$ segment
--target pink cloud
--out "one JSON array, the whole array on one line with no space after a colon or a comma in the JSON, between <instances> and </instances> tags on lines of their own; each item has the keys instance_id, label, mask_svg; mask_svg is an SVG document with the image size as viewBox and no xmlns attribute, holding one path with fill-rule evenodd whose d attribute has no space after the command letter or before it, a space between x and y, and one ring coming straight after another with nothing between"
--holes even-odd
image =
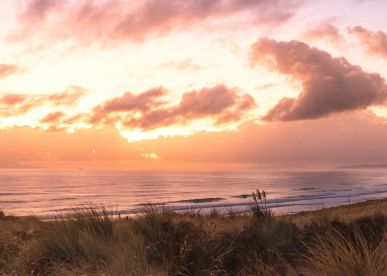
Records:
<instances>
[{"instance_id":1,"label":"pink cloud","mask_svg":"<svg viewBox=\"0 0 387 276\"><path fill-rule=\"evenodd\" d=\"M155 88L147 91L138 95L134 95L130 92L126 93L122 96L108 101L103 105L103 110L109 112L114 112L136 110L143 110L141 111L149 110L151 107L160 105L162 103L158 99L166 94L166 91L162 88Z\"/></svg>"},{"instance_id":2,"label":"pink cloud","mask_svg":"<svg viewBox=\"0 0 387 276\"><path fill-rule=\"evenodd\" d=\"M314 41L323 39L328 41L337 46L340 46L343 42L343 38L341 34L339 29L336 26L329 22L324 22L311 28L305 32L303 36L308 40Z\"/></svg>"},{"instance_id":3,"label":"pink cloud","mask_svg":"<svg viewBox=\"0 0 387 276\"><path fill-rule=\"evenodd\" d=\"M377 32L370 31L360 26L357 26L349 29L349 32L357 36L360 41L364 44L368 52L372 54L380 56L386 59L387 59L387 34L381 31L377 31Z\"/></svg>"},{"instance_id":4,"label":"pink cloud","mask_svg":"<svg viewBox=\"0 0 387 276\"><path fill-rule=\"evenodd\" d=\"M194 120L204 118L214 118L217 124L229 123L233 121L239 121L246 111L251 110L255 105L253 98L249 95L240 95L234 90L221 85L188 92L186 92L183 96L180 102L177 106L169 107L165 107L144 113L140 118L136 119L129 118L124 124L128 127L139 127L145 129L150 129L177 124L183 125Z\"/></svg>"},{"instance_id":5,"label":"pink cloud","mask_svg":"<svg viewBox=\"0 0 387 276\"><path fill-rule=\"evenodd\" d=\"M293 120L312 119L329 115L335 113L359 109L363 109L373 105L383 105L387 99L387 86L385 81L379 74L364 72L361 67L350 64L345 58L334 58L328 53L298 41L282 42L266 38L257 41L252 47L252 53L251 58L254 63L258 63L265 64L271 68L283 74L290 75L301 82L302 90L298 98L287 98L283 99L272 109L267 113L264 119L269 120Z\"/></svg>"},{"instance_id":6,"label":"pink cloud","mask_svg":"<svg viewBox=\"0 0 387 276\"><path fill-rule=\"evenodd\" d=\"M291 1L275 0L270 1L262 0L187 0L183 1L177 0L115 1L63 1L32 0L20 15L20 27L10 37L21 39L36 35L49 36L49 40L72 38L88 43L112 43L112 41L133 40L144 40L150 36L161 35L171 31L185 29L197 26L204 21L214 19L225 18L239 14L249 14L245 18L252 18L253 23L262 25L282 23L292 17L296 8L300 5L300 1L290 0Z\"/></svg>"},{"instance_id":7,"label":"pink cloud","mask_svg":"<svg viewBox=\"0 0 387 276\"><path fill-rule=\"evenodd\" d=\"M102 121L107 122L112 122L109 118L111 113L128 112L132 112L139 111L144 112L152 108L156 108L164 103L161 99L166 93L165 89L161 88L154 88L140 94L136 95L128 92L119 97L111 99L100 105L94 108L92 117L88 120L92 123L98 123Z\"/></svg>"},{"instance_id":8,"label":"pink cloud","mask_svg":"<svg viewBox=\"0 0 387 276\"><path fill-rule=\"evenodd\" d=\"M120 122L128 128L133 128L152 129L176 124L183 125L193 120L205 118L214 118L217 124L224 124L242 120L245 113L255 107L254 99L250 95L246 94L242 95L234 89L230 89L221 84L210 88L204 88L184 93L179 103L173 106L167 104L162 98L167 95L166 89L160 88L152 89L137 95L126 93L122 96L109 100L95 108L88 122L94 124L111 124ZM83 115L80 119L86 119Z\"/></svg>"}]
</instances>

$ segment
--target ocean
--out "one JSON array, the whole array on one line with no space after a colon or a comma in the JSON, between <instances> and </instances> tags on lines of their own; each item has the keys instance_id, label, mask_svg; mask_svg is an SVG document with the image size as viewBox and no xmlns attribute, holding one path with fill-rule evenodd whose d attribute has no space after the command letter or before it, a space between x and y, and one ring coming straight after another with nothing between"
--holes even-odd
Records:
<instances>
[{"instance_id":1,"label":"ocean","mask_svg":"<svg viewBox=\"0 0 387 276\"><path fill-rule=\"evenodd\" d=\"M387 197L387 170L379 169L357 169L317 171L289 170L257 170L206 172L114 171L79 170L1 169L0 174L0 208L8 214L17 215L35 215L43 217L48 217L57 215L78 207L93 205L103 205L121 214L134 214L143 210L145 206L152 204L179 211L184 210L192 210L205 211L216 209L222 212L242 212L248 210L253 202L251 193L257 189L267 192L267 203L275 212L286 213L305 211L368 200Z\"/></svg>"}]
</instances>

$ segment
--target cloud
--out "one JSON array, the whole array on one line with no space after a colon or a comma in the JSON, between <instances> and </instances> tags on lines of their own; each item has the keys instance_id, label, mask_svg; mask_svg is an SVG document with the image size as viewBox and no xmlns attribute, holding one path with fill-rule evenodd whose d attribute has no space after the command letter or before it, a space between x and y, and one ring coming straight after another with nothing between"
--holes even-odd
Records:
<instances>
[{"instance_id":1,"label":"cloud","mask_svg":"<svg viewBox=\"0 0 387 276\"><path fill-rule=\"evenodd\" d=\"M120 123L129 129L138 128L146 130L178 124L183 125L197 119L203 119L210 118L215 120L215 124L223 124L240 121L245 113L255 107L254 99L250 95L246 94L241 95L234 89L230 89L221 84L210 88L204 88L184 93L179 103L175 105L171 105L162 99L167 93L165 89L161 88L152 89L137 95L126 93L122 96L109 100L93 109L94 113L88 121L93 124L101 123L105 124Z\"/></svg>"},{"instance_id":2,"label":"cloud","mask_svg":"<svg viewBox=\"0 0 387 276\"><path fill-rule=\"evenodd\" d=\"M193 62L192 59L183 59L185 60L180 60L167 62L160 65L159 67L161 68L172 69L181 71L186 70L195 71L199 71L199 70L204 68L204 67L200 65Z\"/></svg>"},{"instance_id":3,"label":"cloud","mask_svg":"<svg viewBox=\"0 0 387 276\"><path fill-rule=\"evenodd\" d=\"M114 112L135 110L139 110L144 111L148 110L152 107L159 105L161 101L157 100L157 99L165 95L166 91L162 88L155 88L147 91L138 95L134 95L131 93L126 93L122 96L108 101L103 105L103 110L109 112Z\"/></svg>"},{"instance_id":4,"label":"cloud","mask_svg":"<svg viewBox=\"0 0 387 276\"><path fill-rule=\"evenodd\" d=\"M47 100L52 102L56 105L71 105L76 103L86 92L86 90L81 87L77 86L73 86L64 91L65 92L49 95L47 96Z\"/></svg>"},{"instance_id":5,"label":"cloud","mask_svg":"<svg viewBox=\"0 0 387 276\"><path fill-rule=\"evenodd\" d=\"M352 65L345 58L334 58L328 53L298 41L282 42L266 38L261 38L252 47L252 52L251 59L255 64L260 63L265 65L283 74L290 75L300 82L302 86L302 90L297 99L289 98L283 99L265 115L264 120L282 120L286 121L295 120L313 119L329 115L335 113L359 109L363 109L373 105L380 105L384 104L387 98L387 87L384 79L379 74L364 72L361 67Z\"/></svg>"},{"instance_id":6,"label":"cloud","mask_svg":"<svg viewBox=\"0 0 387 276\"><path fill-rule=\"evenodd\" d=\"M58 123L60 120L65 114L62 112L53 112L48 114L40 121L43 123Z\"/></svg>"},{"instance_id":7,"label":"cloud","mask_svg":"<svg viewBox=\"0 0 387 276\"><path fill-rule=\"evenodd\" d=\"M4 94L0 99L0 104L12 106L13 105L21 103L26 99L26 97L25 95L11 94Z\"/></svg>"},{"instance_id":8,"label":"cloud","mask_svg":"<svg viewBox=\"0 0 387 276\"><path fill-rule=\"evenodd\" d=\"M58 0L54 1L50 0L33 0L31 1L30 1L27 7L22 16L23 18L28 20L31 21L39 21L45 19L50 10L53 10L65 2L62 0Z\"/></svg>"},{"instance_id":9,"label":"cloud","mask_svg":"<svg viewBox=\"0 0 387 276\"><path fill-rule=\"evenodd\" d=\"M233 127L252 118L251 112L256 106L254 99L248 94L243 94L237 89L227 87L223 85L217 85L212 87L207 87L197 90L188 91L182 94L179 100L171 100L177 95L161 87L153 88L139 94L127 92L120 96L109 99L96 106L87 112L68 114L64 111L68 106L73 106L84 93L84 89L77 87L73 87L61 93L43 95L5 94L0 97L0 115L4 117L13 117L25 114L42 107L47 107L49 111L46 115L36 122L36 125L49 130L57 131L66 129L72 131L81 127L97 127L116 126L125 131L135 131L145 133L162 129L181 127L189 129L183 133L192 133L196 131L204 131L218 127L222 129Z\"/></svg>"},{"instance_id":10,"label":"cloud","mask_svg":"<svg viewBox=\"0 0 387 276\"><path fill-rule=\"evenodd\" d=\"M200 90L188 92L184 94L180 102L177 106L162 108L145 113L140 118L136 119L131 118L125 122L125 126L130 127L138 127L144 129L151 129L177 124L183 125L197 119L208 118L215 119L215 124L224 124L232 122L239 121L245 112L255 107L255 103L253 99L250 95L240 95L234 90L228 88L222 85L209 88L204 88Z\"/></svg>"},{"instance_id":11,"label":"cloud","mask_svg":"<svg viewBox=\"0 0 387 276\"><path fill-rule=\"evenodd\" d=\"M340 164L387 163L387 125L371 114L366 116L366 111L362 111L310 121L276 122L268 124L259 124L249 123L232 132L200 132L191 136L179 137L167 137L155 140L145 141L129 144L125 138L121 137L116 129L107 127L99 129L93 128L80 130L71 134L67 132L48 132L41 128L16 127L0 130L0 166L12 167L18 163L23 165L64 168L91 167L99 160L106 163L98 168L112 168L115 161L123 161L122 169L149 169L149 162L145 163L141 166L130 163L130 160L144 160L144 154L157 154L163 160L156 169L164 169L168 166L168 162L173 162L169 169L186 168L191 163L200 164L202 168L213 169L215 164L222 163L234 164L244 164L244 168L261 167L291 168L305 166L310 168L314 165L333 168ZM45 160L51 157L64 162L56 164L51 160L44 163L34 163ZM78 164L79 160L86 163ZM24 145L16 148L15 145Z\"/></svg>"},{"instance_id":12,"label":"cloud","mask_svg":"<svg viewBox=\"0 0 387 276\"><path fill-rule=\"evenodd\" d=\"M20 70L19 67L13 64L0 64L0 78L3 78L8 77L8 76L18 72Z\"/></svg>"},{"instance_id":13,"label":"cloud","mask_svg":"<svg viewBox=\"0 0 387 276\"><path fill-rule=\"evenodd\" d=\"M313 27L306 31L303 35L307 40L314 41L324 39L328 41L337 46L341 46L343 42L343 39L339 29L336 26L329 22L324 22L320 24Z\"/></svg>"},{"instance_id":14,"label":"cloud","mask_svg":"<svg viewBox=\"0 0 387 276\"><path fill-rule=\"evenodd\" d=\"M65 1L34 0L29 2L20 16L20 25L18 30L10 36L14 38L21 39L39 34L43 35L49 35L52 40L56 39L73 38L88 43L100 42L105 43L111 43L112 41L133 40L137 41L146 39L150 36L162 35L175 30L180 30L194 27L207 20L225 18L243 14L243 19L250 18L256 24L264 25L279 24L292 17L296 8L300 5L300 1L290 0L292 1L276 0L269 1L263 0L184 0L156 0L134 1Z\"/></svg>"},{"instance_id":15,"label":"cloud","mask_svg":"<svg viewBox=\"0 0 387 276\"><path fill-rule=\"evenodd\" d=\"M79 99L85 94L85 90L80 87L75 86L69 88L62 93L48 94L44 95L40 94L32 95L34 94L4 94L0 98L0 115L6 117L10 117L24 114L36 108L47 105L56 106L70 106L76 104Z\"/></svg>"},{"instance_id":16,"label":"cloud","mask_svg":"<svg viewBox=\"0 0 387 276\"><path fill-rule=\"evenodd\" d=\"M365 46L368 52L372 54L380 56L386 59L387 59L387 34L381 31L377 31L377 32L370 31L360 26L356 26L356 27L351 28L350 27L349 32L357 36L357 37Z\"/></svg>"},{"instance_id":17,"label":"cloud","mask_svg":"<svg viewBox=\"0 0 387 276\"><path fill-rule=\"evenodd\" d=\"M136 95L129 92L126 93L121 96L107 101L101 105L95 107L93 111L94 113L89 122L96 123L101 122L103 119L105 122L110 121L108 118L109 114L113 113L122 112L136 112L140 111L143 112L147 111L152 108L156 108L164 102L160 98L166 95L166 91L162 87L154 88L140 94Z\"/></svg>"}]
</instances>

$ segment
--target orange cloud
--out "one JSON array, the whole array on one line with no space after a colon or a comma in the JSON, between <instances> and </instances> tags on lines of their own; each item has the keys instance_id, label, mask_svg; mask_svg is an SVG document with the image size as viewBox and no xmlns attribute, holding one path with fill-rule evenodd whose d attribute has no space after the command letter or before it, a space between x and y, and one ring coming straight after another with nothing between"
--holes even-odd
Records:
<instances>
[{"instance_id":1,"label":"orange cloud","mask_svg":"<svg viewBox=\"0 0 387 276\"><path fill-rule=\"evenodd\" d=\"M380 56L386 59L387 59L387 34L381 31L377 31L377 32L370 31L360 26L357 26L349 29L349 32L356 35L365 46L368 52L372 54Z\"/></svg>"},{"instance_id":2,"label":"orange cloud","mask_svg":"<svg viewBox=\"0 0 387 276\"><path fill-rule=\"evenodd\" d=\"M0 64L0 78L4 78L19 71L19 67L13 64Z\"/></svg>"},{"instance_id":3,"label":"orange cloud","mask_svg":"<svg viewBox=\"0 0 387 276\"><path fill-rule=\"evenodd\" d=\"M21 103L26 99L26 97L25 95L9 94L4 94L0 99L0 104L8 105L10 106Z\"/></svg>"},{"instance_id":4,"label":"orange cloud","mask_svg":"<svg viewBox=\"0 0 387 276\"><path fill-rule=\"evenodd\" d=\"M61 118L65 115L63 112L54 112L46 115L41 121L43 123L55 123L59 122Z\"/></svg>"},{"instance_id":5,"label":"orange cloud","mask_svg":"<svg viewBox=\"0 0 387 276\"><path fill-rule=\"evenodd\" d=\"M311 47L304 43L295 41L287 42L279 42L268 38L264 38L257 41L252 47L252 53L251 58L253 62L266 64L272 69L284 74L290 75L301 82L303 88L297 99L289 98L284 98L273 108L268 112L264 118L266 120L282 120L286 121L318 118L334 113L366 108L373 105L383 105L387 99L387 86L385 81L379 74L373 73L368 73L362 70L361 67L352 65L345 58L334 58L328 53Z\"/></svg>"},{"instance_id":6,"label":"orange cloud","mask_svg":"<svg viewBox=\"0 0 387 276\"><path fill-rule=\"evenodd\" d=\"M38 108L47 104L55 106L70 106L76 103L79 99L79 98L85 94L85 89L78 87L72 87L67 90L61 93L46 95L36 94L38 95L26 94L4 94L0 99L0 115L6 117L16 116L27 113L33 109Z\"/></svg>"},{"instance_id":7,"label":"orange cloud","mask_svg":"<svg viewBox=\"0 0 387 276\"><path fill-rule=\"evenodd\" d=\"M86 92L86 90L80 87L76 86L72 86L65 91L61 93L54 94L47 96L47 100L52 102L56 105L71 105L77 102Z\"/></svg>"}]
</instances>

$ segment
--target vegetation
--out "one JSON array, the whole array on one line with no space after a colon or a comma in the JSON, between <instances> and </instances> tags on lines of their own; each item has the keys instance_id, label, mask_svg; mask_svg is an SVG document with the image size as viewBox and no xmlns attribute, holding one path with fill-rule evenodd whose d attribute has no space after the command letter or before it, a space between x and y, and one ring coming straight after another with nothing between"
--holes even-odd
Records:
<instances>
[{"instance_id":1,"label":"vegetation","mask_svg":"<svg viewBox=\"0 0 387 276\"><path fill-rule=\"evenodd\" d=\"M117 216L102 207L96 208L88 207L77 209L49 221L41 221L35 218L5 216L1 211L0 220L0 275L257 275L387 275L387 200L363 203L285 216L274 216L266 204L266 193L257 190L252 196L255 204L250 214L232 214L222 215L214 211L208 214L202 214L193 212L176 213L152 207L146 208L141 215L131 218Z\"/></svg>"}]
</instances>

